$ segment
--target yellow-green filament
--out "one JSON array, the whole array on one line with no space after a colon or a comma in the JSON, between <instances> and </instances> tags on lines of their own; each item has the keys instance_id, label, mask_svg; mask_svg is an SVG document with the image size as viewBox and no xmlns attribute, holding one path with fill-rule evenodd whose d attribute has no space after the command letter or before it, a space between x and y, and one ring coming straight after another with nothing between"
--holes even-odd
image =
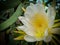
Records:
<instances>
[{"instance_id":1,"label":"yellow-green filament","mask_svg":"<svg viewBox=\"0 0 60 45\"><path fill-rule=\"evenodd\" d=\"M36 45L38 45L38 41L37 40Z\"/></svg>"},{"instance_id":2,"label":"yellow-green filament","mask_svg":"<svg viewBox=\"0 0 60 45\"><path fill-rule=\"evenodd\" d=\"M60 23L57 23L53 25L53 27L57 27L60 26Z\"/></svg>"},{"instance_id":3,"label":"yellow-green filament","mask_svg":"<svg viewBox=\"0 0 60 45\"><path fill-rule=\"evenodd\" d=\"M25 13L26 9L22 7L22 9Z\"/></svg>"},{"instance_id":4,"label":"yellow-green filament","mask_svg":"<svg viewBox=\"0 0 60 45\"><path fill-rule=\"evenodd\" d=\"M52 37L55 38L58 43L60 43L60 42L57 38L57 37L53 35Z\"/></svg>"},{"instance_id":5,"label":"yellow-green filament","mask_svg":"<svg viewBox=\"0 0 60 45\"><path fill-rule=\"evenodd\" d=\"M57 45L57 44L54 40L53 38L52 41L55 45Z\"/></svg>"},{"instance_id":6,"label":"yellow-green filament","mask_svg":"<svg viewBox=\"0 0 60 45\"><path fill-rule=\"evenodd\" d=\"M58 19L53 22L59 22L60 20L60 19Z\"/></svg>"}]
</instances>

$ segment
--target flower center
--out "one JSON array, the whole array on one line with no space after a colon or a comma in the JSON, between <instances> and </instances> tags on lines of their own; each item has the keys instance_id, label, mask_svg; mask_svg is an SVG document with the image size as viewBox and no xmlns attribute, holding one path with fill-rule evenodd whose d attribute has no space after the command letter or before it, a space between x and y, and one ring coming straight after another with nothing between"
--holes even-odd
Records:
<instances>
[{"instance_id":1,"label":"flower center","mask_svg":"<svg viewBox=\"0 0 60 45\"><path fill-rule=\"evenodd\" d=\"M44 33L45 31L48 27L48 17L46 15L40 14L36 14L31 18L31 22L34 29L35 35L34 33L35 37L40 38L40 37L44 37Z\"/></svg>"}]
</instances>

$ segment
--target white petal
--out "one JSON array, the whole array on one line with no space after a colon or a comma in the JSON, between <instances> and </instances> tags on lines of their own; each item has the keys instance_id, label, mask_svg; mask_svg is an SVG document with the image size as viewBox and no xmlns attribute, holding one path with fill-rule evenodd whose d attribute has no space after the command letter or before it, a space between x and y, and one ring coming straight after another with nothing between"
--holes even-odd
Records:
<instances>
[{"instance_id":1,"label":"white petal","mask_svg":"<svg viewBox=\"0 0 60 45\"><path fill-rule=\"evenodd\" d=\"M37 5L36 3L36 7L41 13L45 13L45 10L43 5L39 3Z\"/></svg>"},{"instance_id":2,"label":"white petal","mask_svg":"<svg viewBox=\"0 0 60 45\"><path fill-rule=\"evenodd\" d=\"M44 39L42 38L36 38L37 41L42 41Z\"/></svg>"},{"instance_id":3,"label":"white petal","mask_svg":"<svg viewBox=\"0 0 60 45\"><path fill-rule=\"evenodd\" d=\"M60 34L60 28L55 28L51 30L51 33L56 34Z\"/></svg>"},{"instance_id":4,"label":"white petal","mask_svg":"<svg viewBox=\"0 0 60 45\"><path fill-rule=\"evenodd\" d=\"M46 13L43 5L38 3L39 4L34 4L36 5L32 6L34 13L36 13L45 14L46 16Z\"/></svg>"},{"instance_id":5,"label":"white petal","mask_svg":"<svg viewBox=\"0 0 60 45\"><path fill-rule=\"evenodd\" d=\"M24 30L26 28L23 26L22 26L15 27L19 30Z\"/></svg>"},{"instance_id":6,"label":"white petal","mask_svg":"<svg viewBox=\"0 0 60 45\"><path fill-rule=\"evenodd\" d=\"M55 10L52 6L48 7L50 8L51 15L55 16L56 15Z\"/></svg>"},{"instance_id":7,"label":"white petal","mask_svg":"<svg viewBox=\"0 0 60 45\"><path fill-rule=\"evenodd\" d=\"M55 11L53 7L49 6L48 8L48 12L47 12L49 19L49 27L53 27L52 26L54 23L55 15Z\"/></svg>"},{"instance_id":8,"label":"white petal","mask_svg":"<svg viewBox=\"0 0 60 45\"><path fill-rule=\"evenodd\" d=\"M18 18L20 21L24 20L24 17L23 16L19 16Z\"/></svg>"},{"instance_id":9,"label":"white petal","mask_svg":"<svg viewBox=\"0 0 60 45\"><path fill-rule=\"evenodd\" d=\"M30 6L33 6L35 4L31 3L30 2Z\"/></svg>"},{"instance_id":10,"label":"white petal","mask_svg":"<svg viewBox=\"0 0 60 45\"><path fill-rule=\"evenodd\" d=\"M34 15L34 13L31 6L29 6L26 8L26 12L24 14L25 17L30 18Z\"/></svg>"},{"instance_id":11,"label":"white petal","mask_svg":"<svg viewBox=\"0 0 60 45\"><path fill-rule=\"evenodd\" d=\"M33 33L34 33L32 29L30 28L28 28L24 26L19 26L15 28L19 29L17 30L22 30L23 31L27 34L31 36L35 36L34 35Z\"/></svg>"},{"instance_id":12,"label":"white petal","mask_svg":"<svg viewBox=\"0 0 60 45\"><path fill-rule=\"evenodd\" d=\"M15 28L19 29L17 30L22 30L23 31L27 34L31 36L34 36L34 32L33 32L32 28L30 28L23 26L19 26Z\"/></svg>"},{"instance_id":13,"label":"white petal","mask_svg":"<svg viewBox=\"0 0 60 45\"><path fill-rule=\"evenodd\" d=\"M44 35L46 36L44 37L48 36L48 30L46 30Z\"/></svg>"},{"instance_id":14,"label":"white petal","mask_svg":"<svg viewBox=\"0 0 60 45\"><path fill-rule=\"evenodd\" d=\"M27 35L34 36L34 30L33 29L28 27L29 28L27 28L24 30Z\"/></svg>"},{"instance_id":15,"label":"white petal","mask_svg":"<svg viewBox=\"0 0 60 45\"><path fill-rule=\"evenodd\" d=\"M52 37L50 36L48 36L44 38L45 43L46 42L50 42L52 39Z\"/></svg>"},{"instance_id":16,"label":"white petal","mask_svg":"<svg viewBox=\"0 0 60 45\"><path fill-rule=\"evenodd\" d=\"M36 40L34 37L27 35L23 38L28 42L35 42Z\"/></svg>"},{"instance_id":17,"label":"white petal","mask_svg":"<svg viewBox=\"0 0 60 45\"><path fill-rule=\"evenodd\" d=\"M20 21L22 21L23 24L27 27L31 26L30 25L30 23L29 19L21 16L19 17L18 17Z\"/></svg>"},{"instance_id":18,"label":"white petal","mask_svg":"<svg viewBox=\"0 0 60 45\"><path fill-rule=\"evenodd\" d=\"M42 4L33 4L35 5L31 5L26 8L26 11L24 15L29 18L30 16L30 18L34 16L34 15L39 13L42 14L46 15L46 13Z\"/></svg>"},{"instance_id":19,"label":"white petal","mask_svg":"<svg viewBox=\"0 0 60 45\"><path fill-rule=\"evenodd\" d=\"M24 32L29 35L33 36L34 31L32 25L31 25L29 20L27 18L23 17L20 16L19 18L22 22L24 25L24 29L20 27L22 29L23 29Z\"/></svg>"},{"instance_id":20,"label":"white petal","mask_svg":"<svg viewBox=\"0 0 60 45\"><path fill-rule=\"evenodd\" d=\"M54 8L51 6L48 7L48 12L47 13L49 17L54 17L55 19L55 13L56 15Z\"/></svg>"}]
</instances>

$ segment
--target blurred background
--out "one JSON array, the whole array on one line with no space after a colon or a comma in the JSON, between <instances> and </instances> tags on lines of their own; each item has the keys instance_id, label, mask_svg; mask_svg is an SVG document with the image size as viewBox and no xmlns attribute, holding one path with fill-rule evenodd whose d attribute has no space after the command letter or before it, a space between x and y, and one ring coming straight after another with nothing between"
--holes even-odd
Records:
<instances>
[{"instance_id":1,"label":"blurred background","mask_svg":"<svg viewBox=\"0 0 60 45\"><path fill-rule=\"evenodd\" d=\"M30 42L30 43L23 40L14 40L14 38L22 34L16 33L13 31L18 29L15 28L20 25L22 25L22 23L18 20L18 16L23 16L24 13L22 9L21 10L22 7L26 8L30 3L35 3L33 4L39 3L43 3L46 7L45 7L47 11L47 8L49 5L53 6L55 8L56 14L56 18L54 19L60 19L60 0L0 0L0 45L36 45L36 42L32 42L34 43ZM60 36L60 35L53 34L58 38L59 42L58 42L54 39L57 44L58 45L60 45L60 38L59 40ZM42 45L46 45L46 43L44 41ZM50 43L49 41L49 45L51 45L51 41ZM55 45L53 42L52 44ZM56 23L58 23L57 21ZM39 45L39 44L38 43L38 45Z\"/></svg>"}]
</instances>

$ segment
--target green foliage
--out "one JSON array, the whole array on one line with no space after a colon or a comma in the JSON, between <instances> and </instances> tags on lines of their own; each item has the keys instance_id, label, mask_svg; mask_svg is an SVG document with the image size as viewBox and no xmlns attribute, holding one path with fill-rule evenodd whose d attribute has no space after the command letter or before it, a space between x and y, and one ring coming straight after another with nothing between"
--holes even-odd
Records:
<instances>
[{"instance_id":1,"label":"green foliage","mask_svg":"<svg viewBox=\"0 0 60 45\"><path fill-rule=\"evenodd\" d=\"M20 4L17 9L15 13L6 21L1 24L0 25L0 31L3 30L11 25L15 22L16 22L16 21L19 15L20 16L22 14L22 10L21 7L22 9L22 4Z\"/></svg>"}]
</instances>

